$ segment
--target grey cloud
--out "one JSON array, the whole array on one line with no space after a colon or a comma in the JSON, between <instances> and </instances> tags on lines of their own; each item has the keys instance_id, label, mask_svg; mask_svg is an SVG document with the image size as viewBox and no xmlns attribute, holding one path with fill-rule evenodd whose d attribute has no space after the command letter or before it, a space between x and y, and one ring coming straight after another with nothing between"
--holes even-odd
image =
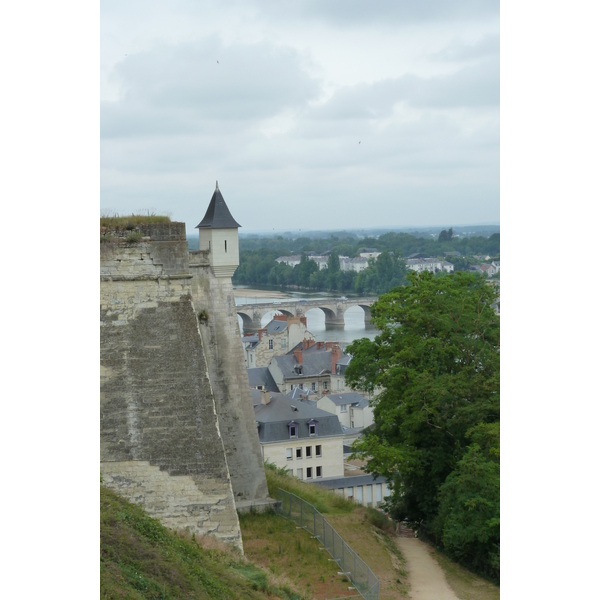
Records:
<instances>
[{"instance_id":1,"label":"grey cloud","mask_svg":"<svg viewBox=\"0 0 600 600\"><path fill-rule=\"evenodd\" d=\"M300 107L320 93L320 83L309 74L298 53L288 48L275 47L266 43L224 47L215 36L197 43L174 46L164 46L127 58L116 66L112 78L123 92L119 101L102 103L102 136L180 133L200 130L206 121L217 119L236 122L239 127L242 120L271 117L288 108Z\"/></svg>"},{"instance_id":2,"label":"grey cloud","mask_svg":"<svg viewBox=\"0 0 600 600\"><path fill-rule=\"evenodd\" d=\"M299 18L316 21L323 21L330 25L337 27L375 23L379 25L396 25L445 21L479 19L499 16L499 0L379 0L375 2L368 2L364 0L283 0L261 0L255 4L258 11L281 18ZM249 0L245 0L240 4L247 5Z\"/></svg>"},{"instance_id":3,"label":"grey cloud","mask_svg":"<svg viewBox=\"0 0 600 600\"><path fill-rule=\"evenodd\" d=\"M392 114L394 106L404 102L416 108L451 108L489 106L497 106L499 102L499 65L497 60L485 60L478 64L466 67L450 75L443 75L427 78L412 75L408 75L369 84L363 84L339 89L327 103L313 110L315 118L354 119L365 119L386 117Z\"/></svg>"},{"instance_id":4,"label":"grey cloud","mask_svg":"<svg viewBox=\"0 0 600 600\"><path fill-rule=\"evenodd\" d=\"M479 59L494 56L498 57L500 53L500 35L486 35L473 44L466 44L460 41L457 41L438 52L431 54L429 58L442 61L465 61Z\"/></svg>"}]
</instances>

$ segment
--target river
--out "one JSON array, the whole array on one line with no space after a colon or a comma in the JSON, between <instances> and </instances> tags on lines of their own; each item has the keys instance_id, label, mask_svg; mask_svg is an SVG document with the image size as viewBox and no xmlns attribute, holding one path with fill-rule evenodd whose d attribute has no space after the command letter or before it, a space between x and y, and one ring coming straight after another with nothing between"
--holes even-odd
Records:
<instances>
[{"instance_id":1,"label":"river","mask_svg":"<svg viewBox=\"0 0 600 600\"><path fill-rule=\"evenodd\" d=\"M365 337L373 340L379 331L370 326L365 327L364 318L364 311L359 306L348 308L345 314L345 328L325 328L325 315L320 309L316 308L311 309L306 312L307 322L307 328L315 337L316 341L335 341L344 346L357 339ZM312 300L338 297L338 294L324 292L312 293L293 291L282 292L279 288L272 289L266 288L258 289L241 286L234 286L234 292L236 305L248 303L267 303L287 298ZM261 325L265 326L272 318L275 311L262 317ZM242 318L238 317L241 331L242 329Z\"/></svg>"}]
</instances>

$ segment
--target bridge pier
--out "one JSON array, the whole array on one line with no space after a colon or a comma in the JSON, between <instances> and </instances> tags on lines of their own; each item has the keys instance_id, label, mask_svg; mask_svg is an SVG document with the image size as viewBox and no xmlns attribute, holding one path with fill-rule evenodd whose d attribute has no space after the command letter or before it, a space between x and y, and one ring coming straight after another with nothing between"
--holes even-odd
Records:
<instances>
[{"instance_id":1,"label":"bridge pier","mask_svg":"<svg viewBox=\"0 0 600 600\"><path fill-rule=\"evenodd\" d=\"M251 315L245 313L237 312L242 319L243 325L243 334L245 335L255 333L261 328L262 313L257 311L253 311Z\"/></svg>"},{"instance_id":2,"label":"bridge pier","mask_svg":"<svg viewBox=\"0 0 600 600\"><path fill-rule=\"evenodd\" d=\"M345 325L344 312L344 307L337 306L335 311L325 308L321 308L325 315L325 323L326 329L343 329Z\"/></svg>"}]
</instances>

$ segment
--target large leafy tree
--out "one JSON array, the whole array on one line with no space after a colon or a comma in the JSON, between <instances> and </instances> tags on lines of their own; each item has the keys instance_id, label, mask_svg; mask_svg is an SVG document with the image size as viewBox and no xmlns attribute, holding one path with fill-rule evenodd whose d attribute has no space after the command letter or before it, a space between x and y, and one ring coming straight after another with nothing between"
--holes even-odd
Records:
<instances>
[{"instance_id":1,"label":"large leafy tree","mask_svg":"<svg viewBox=\"0 0 600 600\"><path fill-rule=\"evenodd\" d=\"M460 486L459 473L479 457L470 437L479 425L499 423L499 318L492 306L497 293L479 274L460 272L439 277L411 272L407 276L409 283L381 296L371 309L372 320L380 332L373 342L365 338L352 343L347 350L353 357L345 375L349 385L375 393L374 408L375 425L355 445L356 454L369 459L367 471L388 477L392 483L391 510L394 517L410 521L422 532L443 541L450 538L451 528L467 515L453 520L451 508L440 517L440 500L447 509L451 492L461 495L455 488ZM476 513L486 503L472 504ZM486 522L493 518L486 513L481 520ZM488 474L494 471L486 466L481 468Z\"/></svg>"}]
</instances>

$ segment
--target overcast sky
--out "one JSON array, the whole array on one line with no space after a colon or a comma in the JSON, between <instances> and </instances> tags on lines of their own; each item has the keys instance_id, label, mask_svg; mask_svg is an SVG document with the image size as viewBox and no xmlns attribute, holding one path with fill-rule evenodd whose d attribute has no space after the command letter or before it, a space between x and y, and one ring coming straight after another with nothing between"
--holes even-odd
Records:
<instances>
[{"instance_id":1,"label":"overcast sky","mask_svg":"<svg viewBox=\"0 0 600 600\"><path fill-rule=\"evenodd\" d=\"M245 231L475 224L499 222L499 1L478 0L377 0L223 0L101 1L101 211L123 213L149 210L186 223L187 233L194 233L214 190L216 180L233 215Z\"/></svg>"}]
</instances>

